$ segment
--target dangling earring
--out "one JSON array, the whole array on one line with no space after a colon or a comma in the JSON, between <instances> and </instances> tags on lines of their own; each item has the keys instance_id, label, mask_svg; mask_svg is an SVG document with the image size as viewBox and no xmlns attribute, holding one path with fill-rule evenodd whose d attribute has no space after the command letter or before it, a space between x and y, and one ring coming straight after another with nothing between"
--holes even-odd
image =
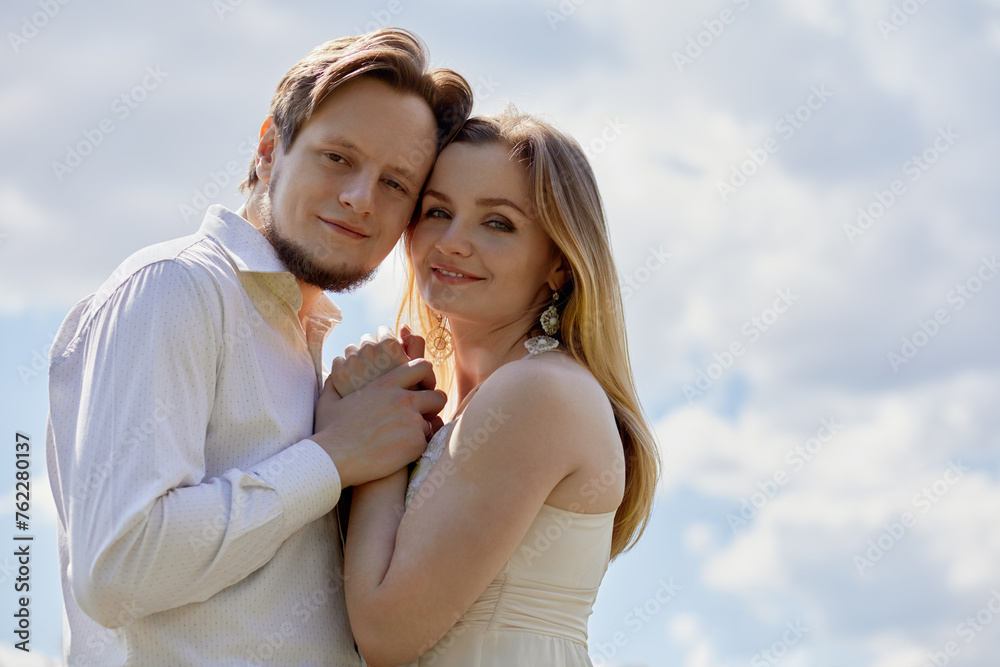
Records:
<instances>
[{"instance_id":1,"label":"dangling earring","mask_svg":"<svg viewBox=\"0 0 1000 667\"><path fill-rule=\"evenodd\" d=\"M531 338L524 343L531 355L536 355L554 349L559 346L559 341L552 337L559 331L559 313L556 304L560 294L555 290L552 295L552 304L540 315L540 324L545 335Z\"/></svg>"},{"instance_id":2,"label":"dangling earring","mask_svg":"<svg viewBox=\"0 0 1000 667\"><path fill-rule=\"evenodd\" d=\"M437 321L437 326L427 334L426 345L426 353L434 365L440 365L450 358L454 350L452 335L445 325L443 315L436 315Z\"/></svg>"}]
</instances>

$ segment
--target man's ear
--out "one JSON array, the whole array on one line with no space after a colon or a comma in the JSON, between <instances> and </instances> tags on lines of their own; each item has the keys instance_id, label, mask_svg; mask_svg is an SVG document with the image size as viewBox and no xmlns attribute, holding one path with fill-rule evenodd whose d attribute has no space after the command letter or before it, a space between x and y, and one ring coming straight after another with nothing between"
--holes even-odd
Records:
<instances>
[{"instance_id":1,"label":"man's ear","mask_svg":"<svg viewBox=\"0 0 1000 667\"><path fill-rule=\"evenodd\" d=\"M273 121L273 117L269 116L263 123L260 129L260 134L256 154L255 172L259 180L265 184L269 183L272 174L274 153L277 149L278 138L276 126Z\"/></svg>"}]
</instances>

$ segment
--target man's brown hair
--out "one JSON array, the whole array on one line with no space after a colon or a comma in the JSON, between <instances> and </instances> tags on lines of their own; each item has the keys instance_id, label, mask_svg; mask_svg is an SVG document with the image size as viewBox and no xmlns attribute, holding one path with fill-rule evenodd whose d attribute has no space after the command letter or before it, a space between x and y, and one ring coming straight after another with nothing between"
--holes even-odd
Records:
<instances>
[{"instance_id":1,"label":"man's brown hair","mask_svg":"<svg viewBox=\"0 0 1000 667\"><path fill-rule=\"evenodd\" d=\"M427 70L425 47L412 32L396 28L386 28L355 37L347 37L327 42L317 47L288 70L280 82L272 99L269 114L273 118L280 146L287 152L300 130L323 100L339 86L353 79L364 76L380 80L400 92L414 94L426 101L433 112L438 128L437 144L426 148L436 153L449 142L471 113L473 93L464 77L449 69ZM247 179L239 185L242 192L250 193L258 181L255 155L251 162Z\"/></svg>"}]
</instances>

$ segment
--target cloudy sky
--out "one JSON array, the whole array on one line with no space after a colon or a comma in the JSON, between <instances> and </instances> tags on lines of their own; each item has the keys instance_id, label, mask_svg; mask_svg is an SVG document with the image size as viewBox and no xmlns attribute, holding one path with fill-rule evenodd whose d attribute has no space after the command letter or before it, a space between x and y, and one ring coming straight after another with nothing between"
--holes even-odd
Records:
<instances>
[{"instance_id":1,"label":"cloudy sky","mask_svg":"<svg viewBox=\"0 0 1000 667\"><path fill-rule=\"evenodd\" d=\"M208 202L239 206L231 163L241 175L274 86L289 66L319 42L387 24L413 29L428 43L434 64L456 68L476 87L478 113L497 112L509 102L552 121L586 145L604 195L625 295L631 353L642 400L658 434L666 471L651 526L638 546L611 566L589 625L595 665L670 667L921 667L927 664L994 667L1000 651L1000 351L998 347L1000 164L1000 0L720 0L692 2L366 0L362 2L7 0L0 11L0 121L6 158L0 165L0 427L8 445L0 465L0 541L13 537L14 433L28 434L32 444L32 657L39 666L58 654L61 625L53 508L45 475L46 353L62 317L131 253L146 245L196 231ZM327 342L326 358L393 317L400 274L393 259L369 287L338 300L347 318ZM8 619L14 605L12 556L0 556L0 612ZM27 665L9 629L0 629L0 665Z\"/></svg>"}]
</instances>

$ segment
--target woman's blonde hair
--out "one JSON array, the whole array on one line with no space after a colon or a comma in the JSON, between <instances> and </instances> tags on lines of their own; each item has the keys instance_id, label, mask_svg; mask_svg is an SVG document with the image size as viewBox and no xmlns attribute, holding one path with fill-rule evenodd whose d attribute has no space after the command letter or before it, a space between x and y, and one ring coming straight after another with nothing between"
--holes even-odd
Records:
<instances>
[{"instance_id":1,"label":"woman's blonde hair","mask_svg":"<svg viewBox=\"0 0 1000 667\"><path fill-rule=\"evenodd\" d=\"M637 397L628 356L621 295L604 212L595 177L578 142L535 118L509 110L499 116L469 118L455 136L454 143L497 144L510 148L510 158L526 165L531 198L537 222L559 250L571 269L570 281L559 290L560 322L558 336L563 347L597 379L609 398L624 447L625 477L624 498L616 513L611 554L613 558L635 545L648 523L659 472L659 458L654 438ZM417 333L425 334L436 325L435 317L418 294L408 250L419 212L403 235L407 258L407 281L398 321L407 320ZM455 369L446 367L442 383L448 388ZM537 314L548 304L537 304Z\"/></svg>"}]
</instances>

